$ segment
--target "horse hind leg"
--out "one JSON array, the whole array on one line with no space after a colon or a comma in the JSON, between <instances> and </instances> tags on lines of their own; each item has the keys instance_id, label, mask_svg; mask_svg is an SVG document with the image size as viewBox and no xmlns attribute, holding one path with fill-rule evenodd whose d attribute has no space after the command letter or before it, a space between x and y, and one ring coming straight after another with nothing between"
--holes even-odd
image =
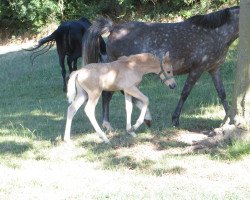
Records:
<instances>
[{"instance_id":1,"label":"horse hind leg","mask_svg":"<svg viewBox=\"0 0 250 200\"><path fill-rule=\"evenodd\" d=\"M61 72L63 80L63 91L66 92L67 92L66 76L65 64L64 59L65 61L65 54L60 50L60 46L58 46L57 49L58 51L59 61L61 68Z\"/></svg>"},{"instance_id":2,"label":"horse hind leg","mask_svg":"<svg viewBox=\"0 0 250 200\"><path fill-rule=\"evenodd\" d=\"M73 58L72 60L71 56L67 56L67 62L70 74L73 70L72 66Z\"/></svg>"},{"instance_id":3,"label":"horse hind leg","mask_svg":"<svg viewBox=\"0 0 250 200\"><path fill-rule=\"evenodd\" d=\"M112 132L113 130L112 126L110 125L109 114L109 107L110 101L113 95L113 92L111 92L103 91L102 94L102 101L103 121L102 126L108 130L108 131Z\"/></svg>"},{"instance_id":4,"label":"horse hind leg","mask_svg":"<svg viewBox=\"0 0 250 200\"><path fill-rule=\"evenodd\" d=\"M63 141L68 142L70 141L70 136L72 120L77 111L84 103L87 99L87 95L83 93L79 93L79 95L78 93L75 99L68 108L67 113L67 118L65 131L63 139Z\"/></svg>"},{"instance_id":5,"label":"horse hind leg","mask_svg":"<svg viewBox=\"0 0 250 200\"><path fill-rule=\"evenodd\" d=\"M76 71L77 69L77 59L76 57L73 61L73 71Z\"/></svg>"},{"instance_id":6,"label":"horse hind leg","mask_svg":"<svg viewBox=\"0 0 250 200\"><path fill-rule=\"evenodd\" d=\"M97 95L93 96L95 95L89 95L89 98L84 110L85 110L85 112L90 121L93 126L95 130L99 136L105 143L109 143L109 140L106 135L101 129L96 120L95 115L95 108L99 98L101 94L99 96Z\"/></svg>"},{"instance_id":7,"label":"horse hind leg","mask_svg":"<svg viewBox=\"0 0 250 200\"><path fill-rule=\"evenodd\" d=\"M213 82L219 97L226 113L227 115L229 108L228 103L226 99L226 95L224 87L220 73L219 69L215 69L217 70L210 72L210 74L212 78Z\"/></svg>"}]
</instances>

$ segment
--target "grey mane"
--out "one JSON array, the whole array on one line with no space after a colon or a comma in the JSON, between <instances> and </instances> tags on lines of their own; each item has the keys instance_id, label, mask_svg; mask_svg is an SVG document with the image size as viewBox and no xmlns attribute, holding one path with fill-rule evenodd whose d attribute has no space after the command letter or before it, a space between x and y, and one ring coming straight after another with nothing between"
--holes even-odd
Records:
<instances>
[{"instance_id":1,"label":"grey mane","mask_svg":"<svg viewBox=\"0 0 250 200\"><path fill-rule=\"evenodd\" d=\"M238 6L233 6L235 7L228 8L218 11L203 15L198 15L188 18L186 21L197 26L198 26L209 29L214 29L223 25L229 21L230 19L230 10L237 9L240 7Z\"/></svg>"}]
</instances>

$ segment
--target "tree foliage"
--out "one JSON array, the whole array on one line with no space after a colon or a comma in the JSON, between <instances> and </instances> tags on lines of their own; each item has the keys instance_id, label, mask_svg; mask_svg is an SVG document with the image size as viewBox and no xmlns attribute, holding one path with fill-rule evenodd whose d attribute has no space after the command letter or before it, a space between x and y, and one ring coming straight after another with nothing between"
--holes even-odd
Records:
<instances>
[{"instance_id":1,"label":"tree foliage","mask_svg":"<svg viewBox=\"0 0 250 200\"><path fill-rule=\"evenodd\" d=\"M10 34L21 34L26 31L39 32L39 28L52 21L58 22L70 19L76 19L82 16L84 16L90 19L94 19L99 15L107 15L114 20L135 20L136 18L147 19L153 19L160 15L168 16L173 16L173 14L181 15L184 17L188 17L195 13L200 12L209 8L219 6L223 4L233 5L237 3L237 0L177 0L173 1L167 0L96 0L84 0L80 1L76 0L0 0L0 30L10 32Z\"/></svg>"}]
</instances>

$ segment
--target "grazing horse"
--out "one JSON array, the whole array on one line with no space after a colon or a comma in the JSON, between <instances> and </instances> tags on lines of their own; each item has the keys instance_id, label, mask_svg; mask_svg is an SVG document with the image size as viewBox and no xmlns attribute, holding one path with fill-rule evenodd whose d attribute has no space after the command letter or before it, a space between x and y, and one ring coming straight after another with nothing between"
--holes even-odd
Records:
<instances>
[{"instance_id":1,"label":"grazing horse","mask_svg":"<svg viewBox=\"0 0 250 200\"><path fill-rule=\"evenodd\" d=\"M31 55L31 59L32 65L35 58L40 55L46 52L53 46L54 42L56 42L57 50L59 58L59 62L61 67L61 71L63 79L63 90L66 91L66 73L65 66L64 62L67 55L67 62L69 69L70 74L72 71L77 69L77 60L82 54L82 38L87 29L92 25L89 20L83 17L78 20L74 21L66 21L61 24L52 34L39 40L37 46L31 49L26 49L24 50L33 51L38 49L45 44L47 45L42 49L35 52ZM100 50L104 55L106 51L105 43L100 36ZM47 49L44 52L43 49ZM73 63L73 68L72 66Z\"/></svg>"},{"instance_id":2,"label":"grazing horse","mask_svg":"<svg viewBox=\"0 0 250 200\"><path fill-rule=\"evenodd\" d=\"M64 137L64 141L70 141L70 132L72 120L79 107L86 101L85 112L94 128L104 142L108 143L109 141L105 133L101 129L98 124L95 117L95 108L99 98L103 90L110 91L124 91L125 97L125 104L127 116L127 122L126 129L129 134L135 137L136 135L134 132L143 122L147 109L149 103L148 99L138 88L139 83L142 81L143 75L150 73L155 73L159 75L163 82L171 88L175 88L176 83L173 77L173 73L169 58L169 53L166 53L161 64L160 59L149 53L144 53L142 54L132 55L128 57L124 56L117 59L119 60L109 63L96 63L90 64L72 73L68 82L67 95L70 105L67 112L67 119ZM141 112L139 117L135 124L131 127L132 101L132 97L139 99L142 103Z\"/></svg>"},{"instance_id":3,"label":"grazing horse","mask_svg":"<svg viewBox=\"0 0 250 200\"><path fill-rule=\"evenodd\" d=\"M183 106L193 87L204 71L209 72L226 113L228 112L228 104L223 84L221 78L219 67L225 60L229 47L233 41L237 39L239 34L239 7L237 6L203 15L196 15L182 22L174 23L155 23L131 22L114 25L112 21L105 18L97 19L84 35L83 46L83 58L86 63L97 62L97 54L85 50L93 48L99 49L97 40L100 35L106 33L110 33L106 41L107 59L112 61L123 55L127 56L140 53L147 52L160 56L165 52L170 51L170 58L173 68L174 75L188 74L187 79L184 86L177 106L172 116L172 122L174 126L179 126L179 117ZM107 129L111 128L109 121L109 103L113 93L104 92L103 95L103 124ZM98 53L98 50L93 51Z\"/></svg>"}]
</instances>

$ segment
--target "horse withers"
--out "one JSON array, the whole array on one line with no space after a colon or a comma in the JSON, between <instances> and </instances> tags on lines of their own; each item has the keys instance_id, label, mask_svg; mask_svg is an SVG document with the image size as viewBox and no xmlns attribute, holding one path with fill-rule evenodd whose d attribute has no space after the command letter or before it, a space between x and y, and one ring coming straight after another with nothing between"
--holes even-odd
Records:
<instances>
[{"instance_id":1,"label":"horse withers","mask_svg":"<svg viewBox=\"0 0 250 200\"><path fill-rule=\"evenodd\" d=\"M207 14L194 16L182 22L174 23L157 23L135 22L130 22L119 24L114 24L111 20L104 18L97 19L84 35L83 46L83 57L85 63L91 63L98 62L96 54L100 51L97 49L98 37L102 34L110 32L106 43L108 61L112 61L123 55L128 56L134 54L149 52L160 57L165 52L169 51L172 65L174 66L173 71L174 75L188 74L187 79L183 88L180 99L172 116L172 121L175 126L179 125L179 119L182 108L193 87L204 71L209 72L211 76L219 97L227 114L228 111L228 104L225 91L221 77L219 67L225 60L229 47L234 40L238 38L239 30L239 7L235 6ZM111 92L103 92L103 123L107 129L111 127L109 121L109 103L112 96Z\"/></svg>"},{"instance_id":2,"label":"horse withers","mask_svg":"<svg viewBox=\"0 0 250 200\"><path fill-rule=\"evenodd\" d=\"M128 57L125 56L121 57L116 61L109 63L95 63L87 65L71 74L68 83L67 93L68 101L72 104L68 107L65 133L63 139L66 142L70 140L70 133L72 120L75 114L82 104L83 104L87 101L85 108L85 112L95 130L104 142L108 143L109 141L105 133L101 129L96 120L95 115L95 108L102 91L123 91L125 96L125 103L127 119L126 129L129 134L135 137L136 135L134 131L142 124L148 108L149 100L138 88L138 86L142 80L143 75L150 73L160 74L159 75L163 82L171 88L175 88L176 84L175 80L173 77L173 73L169 58L169 52L163 57L163 61L151 54L147 53L132 55ZM142 103L141 112L138 119L135 124L131 127L132 101L132 97L136 98Z\"/></svg>"},{"instance_id":3,"label":"horse withers","mask_svg":"<svg viewBox=\"0 0 250 200\"><path fill-rule=\"evenodd\" d=\"M63 80L63 91L67 92L66 91L66 81L65 58L66 56L69 70L69 73L77 69L77 59L82 56L82 40L83 36L87 29L91 26L91 23L87 18L83 17L78 20L68 21L61 23L57 29L50 35L39 40L37 45L31 49L26 49L24 50L33 51L37 49L40 50L36 51L31 55L31 59L32 65L35 58L40 55L47 52L53 45L55 41L56 43L60 66L61 66L61 72ZM106 50L105 43L101 36L99 42L102 55L105 54ZM40 49L43 45L45 45L43 49Z\"/></svg>"}]
</instances>

